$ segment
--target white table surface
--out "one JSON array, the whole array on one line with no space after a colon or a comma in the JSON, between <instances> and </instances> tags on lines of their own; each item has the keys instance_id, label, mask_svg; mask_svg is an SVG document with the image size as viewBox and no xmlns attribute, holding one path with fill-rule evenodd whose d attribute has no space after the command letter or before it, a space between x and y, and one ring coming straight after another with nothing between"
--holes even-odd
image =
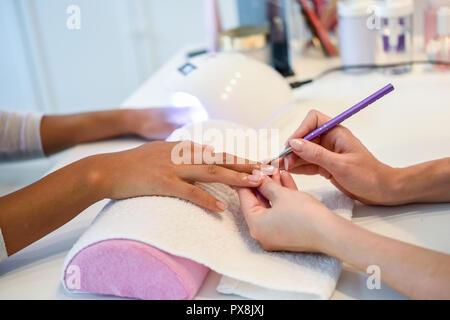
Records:
<instances>
[{"instance_id":1,"label":"white table surface","mask_svg":"<svg viewBox=\"0 0 450 320\"><path fill-rule=\"evenodd\" d=\"M380 160L394 166L404 166L450 156L450 73L433 73L418 67L414 72L400 76L389 76L374 72L362 75L350 75L342 73L335 73L295 91L298 104L272 125L291 125L293 130L297 124L293 119L301 120L310 108L315 108L330 115L335 115L391 81L396 88L395 92L383 98L382 102L366 110L345 123ZM67 294L60 284L61 269L66 254L105 203L105 200L91 206L69 223L30 246L19 252L0 265L0 299L111 299L115 298L86 294ZM390 208L368 206L357 204L354 211L354 223L379 234L450 254L450 204L417 204ZM405 299L403 295L383 283L380 290L369 290L366 286L366 275L344 265L333 299ZM125 101L123 106L169 105L169 95L160 80L184 59L181 53L172 59L159 71L152 76ZM300 78L305 79L328 67L337 65L340 61L317 58L305 58L296 60L295 68ZM239 297L219 294L214 290L221 276L211 271L197 296L198 299L239 299ZM82 155L87 146L83 145L72 149L68 158L75 154ZM114 145L114 141L95 143L99 151ZM63 160L56 167L63 166L67 162ZM289 123L282 120L290 118Z\"/></svg>"}]
</instances>

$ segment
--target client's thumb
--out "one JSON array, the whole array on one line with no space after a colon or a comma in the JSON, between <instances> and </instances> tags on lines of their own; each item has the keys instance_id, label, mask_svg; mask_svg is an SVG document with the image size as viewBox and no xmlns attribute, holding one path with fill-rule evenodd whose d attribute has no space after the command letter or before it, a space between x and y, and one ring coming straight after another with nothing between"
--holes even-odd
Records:
<instances>
[{"instance_id":1,"label":"client's thumb","mask_svg":"<svg viewBox=\"0 0 450 320\"><path fill-rule=\"evenodd\" d=\"M319 166L325 169L330 172L332 168L339 160L339 155L333 152L326 149L320 145L306 140L300 139L292 139L289 143L292 148L293 152L299 157L306 161Z\"/></svg>"}]
</instances>

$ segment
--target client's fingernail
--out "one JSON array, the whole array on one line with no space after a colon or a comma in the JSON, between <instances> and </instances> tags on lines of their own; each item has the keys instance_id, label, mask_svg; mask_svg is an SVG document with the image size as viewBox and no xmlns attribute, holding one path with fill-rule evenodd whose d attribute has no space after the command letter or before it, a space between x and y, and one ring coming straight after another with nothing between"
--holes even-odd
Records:
<instances>
[{"instance_id":1,"label":"client's fingernail","mask_svg":"<svg viewBox=\"0 0 450 320\"><path fill-rule=\"evenodd\" d=\"M303 141L296 139L294 139L290 141L290 145L293 149L297 151L301 151L303 147L304 143Z\"/></svg>"},{"instance_id":2,"label":"client's fingernail","mask_svg":"<svg viewBox=\"0 0 450 320\"><path fill-rule=\"evenodd\" d=\"M216 203L217 208L221 210L221 211L225 211L227 208L226 204L222 203L224 202L218 201Z\"/></svg>"},{"instance_id":3,"label":"client's fingernail","mask_svg":"<svg viewBox=\"0 0 450 320\"><path fill-rule=\"evenodd\" d=\"M272 175L276 172L276 168L274 166L270 165L262 165L261 168L262 173L266 175Z\"/></svg>"},{"instance_id":4,"label":"client's fingernail","mask_svg":"<svg viewBox=\"0 0 450 320\"><path fill-rule=\"evenodd\" d=\"M247 177L250 182L255 182L255 183L260 181L261 179L261 175L259 174L255 175L250 175Z\"/></svg>"},{"instance_id":5,"label":"client's fingernail","mask_svg":"<svg viewBox=\"0 0 450 320\"><path fill-rule=\"evenodd\" d=\"M270 158L268 158L263 160L260 162L264 165L267 165L271 163L272 161L272 159Z\"/></svg>"},{"instance_id":6,"label":"client's fingernail","mask_svg":"<svg viewBox=\"0 0 450 320\"><path fill-rule=\"evenodd\" d=\"M252 171L252 175L261 176L264 174L259 170L255 169Z\"/></svg>"}]
</instances>

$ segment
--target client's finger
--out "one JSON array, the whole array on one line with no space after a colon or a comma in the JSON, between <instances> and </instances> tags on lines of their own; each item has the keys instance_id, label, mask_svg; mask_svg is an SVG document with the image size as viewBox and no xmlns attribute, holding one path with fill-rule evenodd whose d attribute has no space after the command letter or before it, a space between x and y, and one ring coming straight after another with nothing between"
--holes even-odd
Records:
<instances>
[{"instance_id":1,"label":"client's finger","mask_svg":"<svg viewBox=\"0 0 450 320\"><path fill-rule=\"evenodd\" d=\"M203 154L209 152L213 152L214 148L208 145L203 145L187 140L183 141L173 142L169 144L171 147L171 162L178 164L203 164Z\"/></svg>"},{"instance_id":2,"label":"client's finger","mask_svg":"<svg viewBox=\"0 0 450 320\"><path fill-rule=\"evenodd\" d=\"M200 188L194 185L184 182L180 181L179 183L175 183L173 187L173 196L189 201L197 205L214 212L221 212L227 209L227 205L212 196Z\"/></svg>"},{"instance_id":3,"label":"client's finger","mask_svg":"<svg viewBox=\"0 0 450 320\"><path fill-rule=\"evenodd\" d=\"M247 159L238 157L227 153L215 153L208 150L203 153L204 157L203 160L205 164L213 164L229 169L240 172L250 173L254 170L260 170L261 164L257 162Z\"/></svg>"},{"instance_id":4,"label":"client's finger","mask_svg":"<svg viewBox=\"0 0 450 320\"><path fill-rule=\"evenodd\" d=\"M215 165L193 165L188 167L182 167L178 175L179 176L184 179L193 182L197 181L202 182L216 182L230 185L234 186L249 187L254 187L259 186L262 181L260 176L249 175L249 174L228 169L227 168Z\"/></svg>"}]
</instances>

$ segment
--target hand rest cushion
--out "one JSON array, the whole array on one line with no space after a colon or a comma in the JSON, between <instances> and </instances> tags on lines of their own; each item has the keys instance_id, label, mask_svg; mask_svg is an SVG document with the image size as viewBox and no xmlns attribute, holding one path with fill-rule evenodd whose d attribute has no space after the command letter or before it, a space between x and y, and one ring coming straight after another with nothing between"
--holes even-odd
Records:
<instances>
[{"instance_id":1,"label":"hand rest cushion","mask_svg":"<svg viewBox=\"0 0 450 320\"><path fill-rule=\"evenodd\" d=\"M191 260L171 255L152 246L138 241L123 239L114 239L97 242L87 247L76 254L67 266L64 273L64 284L68 290L133 298L159 300L171 300L192 299L201 286L209 269L202 265Z\"/></svg>"}]
</instances>

